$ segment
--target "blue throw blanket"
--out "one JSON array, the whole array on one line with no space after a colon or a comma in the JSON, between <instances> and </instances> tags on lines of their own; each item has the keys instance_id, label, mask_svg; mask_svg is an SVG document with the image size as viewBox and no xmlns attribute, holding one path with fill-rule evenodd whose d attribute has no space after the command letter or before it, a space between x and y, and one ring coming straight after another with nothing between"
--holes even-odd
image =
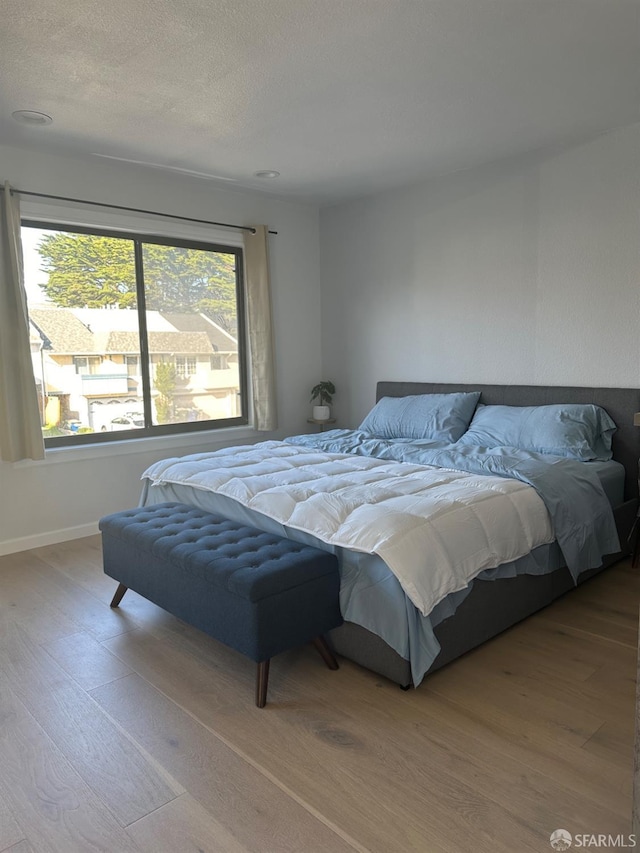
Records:
<instances>
[{"instance_id":1,"label":"blue throw blanket","mask_svg":"<svg viewBox=\"0 0 640 853\"><path fill-rule=\"evenodd\" d=\"M619 552L620 545L611 507L597 476L589 467L588 463L507 447L489 449L475 446L461 446L405 439L378 439L362 431L334 430L316 435L300 435L287 438L287 442L332 453L354 454L401 462L447 468L475 474L484 474L519 480L535 488L550 514L556 538L574 581L582 571L602 565L604 555Z\"/></svg>"}]
</instances>

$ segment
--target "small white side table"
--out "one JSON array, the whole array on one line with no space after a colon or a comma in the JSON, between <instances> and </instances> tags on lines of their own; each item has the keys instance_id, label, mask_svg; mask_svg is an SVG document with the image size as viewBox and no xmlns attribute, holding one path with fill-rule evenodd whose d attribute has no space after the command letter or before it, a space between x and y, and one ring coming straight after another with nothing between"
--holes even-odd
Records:
<instances>
[{"instance_id":1,"label":"small white side table","mask_svg":"<svg viewBox=\"0 0 640 853\"><path fill-rule=\"evenodd\" d=\"M313 424L319 426L320 430L318 431L323 432L326 426L329 425L335 424L336 420L335 418L330 418L326 420L320 420L312 418L308 418L307 423Z\"/></svg>"}]
</instances>

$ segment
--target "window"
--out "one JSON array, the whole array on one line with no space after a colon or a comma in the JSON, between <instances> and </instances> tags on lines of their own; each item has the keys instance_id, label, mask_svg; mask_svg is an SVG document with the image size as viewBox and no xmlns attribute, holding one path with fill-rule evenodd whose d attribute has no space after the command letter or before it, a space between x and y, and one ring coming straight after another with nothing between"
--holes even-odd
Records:
<instances>
[{"instance_id":1,"label":"window","mask_svg":"<svg viewBox=\"0 0 640 853\"><path fill-rule=\"evenodd\" d=\"M127 372L128 376L137 376L139 373L139 356L125 356L125 363L127 367Z\"/></svg>"},{"instance_id":2,"label":"window","mask_svg":"<svg viewBox=\"0 0 640 853\"><path fill-rule=\"evenodd\" d=\"M126 437L124 431L139 435L166 434L247 423L245 348L243 313L242 253L240 248L101 230L24 221L21 228L29 311L32 357L46 445L50 446L85 443ZM233 359L233 369L220 376L198 366L212 364L222 343Z\"/></svg>"},{"instance_id":3,"label":"window","mask_svg":"<svg viewBox=\"0 0 640 853\"><path fill-rule=\"evenodd\" d=\"M226 370L228 367L228 358L226 354L222 353L216 353L210 356L210 366L211 370Z\"/></svg>"},{"instance_id":4,"label":"window","mask_svg":"<svg viewBox=\"0 0 640 853\"><path fill-rule=\"evenodd\" d=\"M197 366L197 360L192 357L176 357L176 371L178 376L183 379L195 375Z\"/></svg>"},{"instance_id":5,"label":"window","mask_svg":"<svg viewBox=\"0 0 640 853\"><path fill-rule=\"evenodd\" d=\"M93 374L97 373L101 360L99 357L90 357L74 356L73 359L76 374Z\"/></svg>"}]
</instances>

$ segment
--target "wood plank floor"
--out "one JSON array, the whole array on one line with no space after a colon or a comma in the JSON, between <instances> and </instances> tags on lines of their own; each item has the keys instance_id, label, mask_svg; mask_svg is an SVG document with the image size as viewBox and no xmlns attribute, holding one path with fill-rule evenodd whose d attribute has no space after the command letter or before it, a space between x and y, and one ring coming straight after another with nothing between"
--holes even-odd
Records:
<instances>
[{"instance_id":1,"label":"wood plank floor","mask_svg":"<svg viewBox=\"0 0 640 853\"><path fill-rule=\"evenodd\" d=\"M631 830L637 631L640 575L624 561L548 608L427 679L419 689L408 692L346 661L331 673L312 648L297 649L272 661L268 706L260 711L253 703L255 665L129 591L118 610L108 608L116 583L103 576L98 536L0 558L0 851L63 853L146 851L153 853L347 853L355 850L376 853L485 853L550 850L549 833L561 827L575 834L628 834Z\"/></svg>"}]
</instances>

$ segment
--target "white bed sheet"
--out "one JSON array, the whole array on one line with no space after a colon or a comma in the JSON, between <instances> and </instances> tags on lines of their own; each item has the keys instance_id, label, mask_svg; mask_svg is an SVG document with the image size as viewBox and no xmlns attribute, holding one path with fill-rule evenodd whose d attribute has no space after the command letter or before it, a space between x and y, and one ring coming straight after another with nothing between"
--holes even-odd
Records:
<instances>
[{"instance_id":1,"label":"white bed sheet","mask_svg":"<svg viewBox=\"0 0 640 853\"><path fill-rule=\"evenodd\" d=\"M467 588L471 580L483 571L515 560L554 540L550 517L542 500L532 487L517 480L346 454L330 453L276 441L165 460L151 466L142 476L155 485L180 485L229 498L288 528L310 534L326 545L379 556L395 575L409 599L424 617L429 615L435 606L450 594Z\"/></svg>"}]
</instances>

